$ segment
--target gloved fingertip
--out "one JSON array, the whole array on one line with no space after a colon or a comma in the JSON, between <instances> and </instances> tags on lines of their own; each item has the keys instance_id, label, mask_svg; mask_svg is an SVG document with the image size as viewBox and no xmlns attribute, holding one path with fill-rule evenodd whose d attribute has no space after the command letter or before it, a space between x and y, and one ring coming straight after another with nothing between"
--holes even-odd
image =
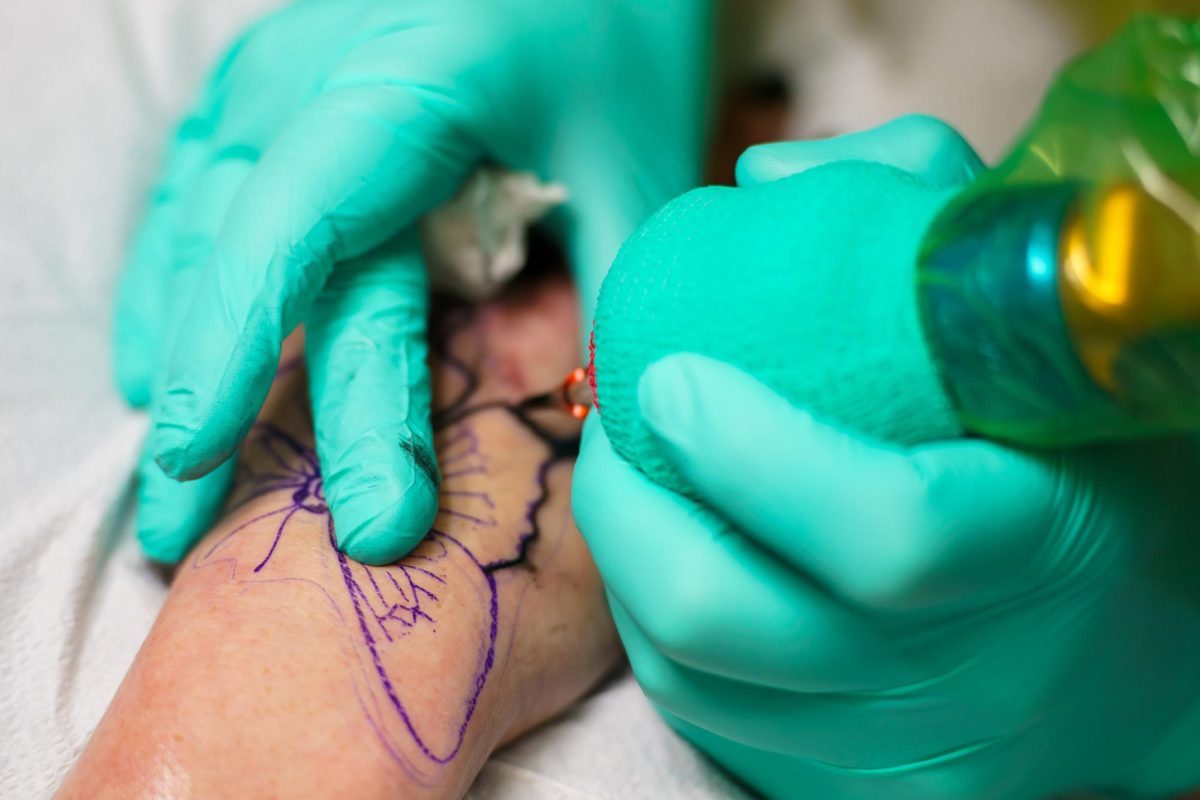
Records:
<instances>
[{"instance_id":1,"label":"gloved fingertip","mask_svg":"<svg viewBox=\"0 0 1200 800\"><path fill-rule=\"evenodd\" d=\"M352 559L370 565L386 565L405 557L423 540L430 530L437 512L436 501L430 503L412 494L383 508L365 501L344 503L334 511L335 523L335 538L339 549Z\"/></svg>"},{"instance_id":2,"label":"gloved fingertip","mask_svg":"<svg viewBox=\"0 0 1200 800\"><path fill-rule=\"evenodd\" d=\"M233 461L228 461L200 480L184 483L171 479L150 461L144 460L140 468L140 478L136 532L143 553L151 560L167 564L177 564L216 521L236 469Z\"/></svg>"},{"instance_id":3,"label":"gloved fingertip","mask_svg":"<svg viewBox=\"0 0 1200 800\"><path fill-rule=\"evenodd\" d=\"M190 548L191 542L185 537L177 534L167 534L153 527L143 527L139 522L137 536L143 553L148 560L169 565L173 565L179 562Z\"/></svg>"},{"instance_id":4,"label":"gloved fingertip","mask_svg":"<svg viewBox=\"0 0 1200 800\"><path fill-rule=\"evenodd\" d=\"M139 508L136 520L136 533L143 553L150 560L170 565L179 562L202 535L210 521L211 514L205 513L205 509L194 507L194 499L185 495L180 484L173 486L160 486L151 491L143 490L139 499ZM165 476L160 479L165 485Z\"/></svg>"},{"instance_id":5,"label":"gloved fingertip","mask_svg":"<svg viewBox=\"0 0 1200 800\"><path fill-rule=\"evenodd\" d=\"M735 168L735 182L737 186L742 187L768 182L777 178L786 173L787 166L779 156L779 144L763 144L749 147L738 157Z\"/></svg>"},{"instance_id":6,"label":"gloved fingertip","mask_svg":"<svg viewBox=\"0 0 1200 800\"><path fill-rule=\"evenodd\" d=\"M187 443L181 435L172 431L156 427L154 434L154 460L167 476L176 480L184 480L189 462L187 455Z\"/></svg>"},{"instance_id":7,"label":"gloved fingertip","mask_svg":"<svg viewBox=\"0 0 1200 800\"><path fill-rule=\"evenodd\" d=\"M127 403L132 407L139 408L149 405L151 393L153 355L148 352L142 337L137 336L118 320L113 337L113 377L118 390Z\"/></svg>"},{"instance_id":8,"label":"gloved fingertip","mask_svg":"<svg viewBox=\"0 0 1200 800\"><path fill-rule=\"evenodd\" d=\"M135 408L144 408L148 406L151 398L150 391L150 375L145 371L122 368L118 366L115 376L115 380L118 390L127 404Z\"/></svg>"},{"instance_id":9,"label":"gloved fingertip","mask_svg":"<svg viewBox=\"0 0 1200 800\"><path fill-rule=\"evenodd\" d=\"M139 307L126 296L126 289L123 284L111 333L111 340L113 356L112 371L114 381L121 395L129 405L139 408L149 406L155 366L159 360L158 349L162 340L161 331L156 330L152 320L146 319L145 309Z\"/></svg>"},{"instance_id":10,"label":"gloved fingertip","mask_svg":"<svg viewBox=\"0 0 1200 800\"><path fill-rule=\"evenodd\" d=\"M137 343L132 342L118 330L113 342L113 378L116 388L130 405L134 408L144 408L150 404L150 386L151 380L150 367L151 359Z\"/></svg>"},{"instance_id":11,"label":"gloved fingertip","mask_svg":"<svg viewBox=\"0 0 1200 800\"><path fill-rule=\"evenodd\" d=\"M200 478L207 474L226 459L228 454L222 453L205 453L197 444L197 437L190 430L177 424L160 422L154 427L154 460L166 475L177 481L188 481Z\"/></svg>"},{"instance_id":12,"label":"gloved fingertip","mask_svg":"<svg viewBox=\"0 0 1200 800\"><path fill-rule=\"evenodd\" d=\"M389 492L373 490L373 481L356 474L342 475L342 482L356 481L352 487L340 492L337 486L327 487L334 521L334 533L338 548L349 557L369 565L391 564L409 554L427 535L434 523L438 509L438 493L434 478L418 466L410 463L406 471L410 474L397 482L405 488L391 493L393 497L385 497Z\"/></svg>"}]
</instances>

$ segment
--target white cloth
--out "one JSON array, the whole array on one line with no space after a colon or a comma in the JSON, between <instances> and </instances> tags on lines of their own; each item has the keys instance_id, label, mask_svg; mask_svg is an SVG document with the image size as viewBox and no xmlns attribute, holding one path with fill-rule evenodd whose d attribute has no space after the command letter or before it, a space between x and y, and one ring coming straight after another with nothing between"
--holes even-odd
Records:
<instances>
[{"instance_id":1,"label":"white cloth","mask_svg":"<svg viewBox=\"0 0 1200 800\"><path fill-rule=\"evenodd\" d=\"M0 797L16 800L48 796L69 767L115 691L167 593L163 578L141 559L131 535L132 474L146 418L123 407L110 381L109 320L115 273L160 159L167 133L223 46L250 20L275 4L270 0L4 0L0 5L0 747ZM472 791L473 798L737 798L742 792L669 732L626 674L558 721L495 756ZM847 24L840 0L797 0L806 21L833 17L835 30L819 41L851 41L848 49L784 47L785 56L802 58L806 85L821 89L798 110L797 133L874 123L881 109L870 98L901 97L926 111L917 94L888 94L909 66L929 97L942 97L937 80L968 86L974 78L970 64L936 74L936 48L904 46L899 55L868 46L879 29ZM983 117L961 108L946 111L971 137L1009 97L1028 107L1059 53L1048 48L1029 4L937 3L905 3L906 31L921 30L921 18L936 18L928 30L959 46L964 40L946 20L963 19L962 7L993 9L984 16L987 43L1020 43L1007 92L975 103ZM981 47L974 74L997 74L997 47ZM1000 6L1021 20L1019 37L1005 36ZM1008 116L1008 132L985 127L997 142L1007 139L1026 107Z\"/></svg>"}]
</instances>

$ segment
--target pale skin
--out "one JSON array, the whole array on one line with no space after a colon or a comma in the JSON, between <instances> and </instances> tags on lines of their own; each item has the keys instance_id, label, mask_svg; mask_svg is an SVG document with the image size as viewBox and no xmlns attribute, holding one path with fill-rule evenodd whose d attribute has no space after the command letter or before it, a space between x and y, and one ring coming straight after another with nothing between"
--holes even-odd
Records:
<instances>
[{"instance_id":1,"label":"pale skin","mask_svg":"<svg viewBox=\"0 0 1200 800\"><path fill-rule=\"evenodd\" d=\"M619 660L619 646L606 610L601 584L569 512L570 484L577 423L561 411L519 405L556 384L578 360L578 322L569 282L558 275L537 279L472 312L457 308L435 326L433 356L437 451L442 477L439 517L430 536L413 555L390 567L368 568L342 558L330 543L330 523L312 450L311 420L303 395L303 367L286 358L262 417L243 450L237 489L227 515L180 565L167 603L104 717L58 795L62 798L211 797L457 797L463 794L492 750L558 713L592 687Z\"/></svg>"},{"instance_id":2,"label":"pale skin","mask_svg":"<svg viewBox=\"0 0 1200 800\"><path fill-rule=\"evenodd\" d=\"M339 561L328 542L328 517L309 487L295 487L309 467L278 433L311 452L312 426L295 336L285 344L284 365L260 416L261 425L241 453L239 484L225 517L181 564L162 612L100 724L58 794L59 798L292 797L461 797L492 750L567 708L621 660L620 650L594 567L569 512L572 457L554 457L547 445L503 407L480 411L463 420L476 434L485 472L476 472L480 459L462 461L464 443L443 417L435 438L442 481L441 512L434 525L486 564L508 560L526 530L530 502L537 498L537 468L548 462L545 502L537 509L538 535L521 564L495 569L497 624L492 661L469 721L462 727L469 685L480 673L483 612L490 590L477 562L435 536L401 564L428 568L421 558L438 556L435 572L448 586L412 570L416 583L439 598L420 595L437 628L421 616L391 643L368 616L386 676L397 676L394 692L421 741L403 723L375 668ZM466 407L499 401L512 405L555 386L580 360L580 322L568 280L551 276L512 291L476 312L443 347L479 379ZM708 170L709 180L732 183L736 155L752 143L782 138L782 100L742 91L727 97ZM462 396L465 378L434 349L431 361L435 414ZM536 411L528 415L550 433L570 440L579 426L560 412ZM404 578L398 566L371 570L390 600L406 603L385 573ZM352 565L350 582L368 589L376 612L382 607L360 565ZM286 511L240 526L264 514L301 505L270 550ZM286 470L267 451L276 447ZM405 629L399 618L388 627Z\"/></svg>"}]
</instances>

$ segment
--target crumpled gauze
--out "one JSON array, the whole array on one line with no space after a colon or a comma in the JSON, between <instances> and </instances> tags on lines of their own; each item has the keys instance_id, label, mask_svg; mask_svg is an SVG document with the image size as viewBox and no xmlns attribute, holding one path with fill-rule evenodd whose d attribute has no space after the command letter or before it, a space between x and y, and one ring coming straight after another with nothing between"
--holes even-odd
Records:
<instances>
[{"instance_id":1,"label":"crumpled gauze","mask_svg":"<svg viewBox=\"0 0 1200 800\"><path fill-rule=\"evenodd\" d=\"M535 174L484 166L475 172L448 203L427 215L420 225L422 245L433 288L476 302L494 295L525 265L527 251L526 236L528 227L554 207L566 201L567 193L563 185L542 183Z\"/></svg>"}]
</instances>

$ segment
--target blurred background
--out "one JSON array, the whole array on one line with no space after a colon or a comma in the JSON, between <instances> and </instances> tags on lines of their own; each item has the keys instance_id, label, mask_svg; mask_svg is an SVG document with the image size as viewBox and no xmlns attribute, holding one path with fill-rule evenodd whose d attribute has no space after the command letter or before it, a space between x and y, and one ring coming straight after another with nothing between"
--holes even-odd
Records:
<instances>
[{"instance_id":1,"label":"blurred background","mask_svg":"<svg viewBox=\"0 0 1200 800\"><path fill-rule=\"evenodd\" d=\"M166 585L142 560L129 535L131 468L146 420L123 406L110 381L109 322L115 277L158 166L168 134L199 87L205 73L242 27L280 4L277 0L3 0L0 6L0 516L0 677L0 797L29 797L30 786L54 786L102 712L156 614ZM996 158L1034 109L1051 73L1071 55L1110 33L1135 9L1200 13L1200 0L728 0L725 28L731 80L710 166L710 179L728 181L737 151L756 140L826 136L872 126L904 112L939 115L960 129L988 161Z\"/></svg>"},{"instance_id":2,"label":"blurred background","mask_svg":"<svg viewBox=\"0 0 1200 800\"><path fill-rule=\"evenodd\" d=\"M776 74L786 77L794 99L785 123L789 138L814 138L870 127L904 113L926 113L943 118L961 130L988 162L996 159L1024 121L1032 114L1050 77L1066 58L1112 34L1134 12L1200 13L1199 0L740 0L734 0L731 9L730 51L736 54L735 75Z\"/></svg>"}]
</instances>

